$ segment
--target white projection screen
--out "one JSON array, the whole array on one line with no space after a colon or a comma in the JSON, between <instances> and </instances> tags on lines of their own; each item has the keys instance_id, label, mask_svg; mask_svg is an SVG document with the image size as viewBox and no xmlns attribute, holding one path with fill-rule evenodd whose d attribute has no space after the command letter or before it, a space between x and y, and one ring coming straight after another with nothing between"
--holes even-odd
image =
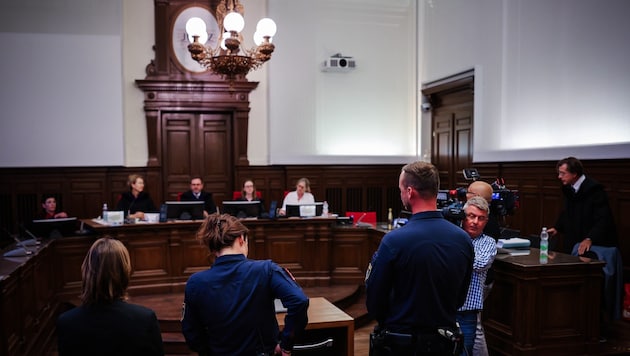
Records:
<instances>
[{"instance_id":1,"label":"white projection screen","mask_svg":"<svg viewBox=\"0 0 630 356\"><path fill-rule=\"evenodd\" d=\"M0 167L58 167L123 165L124 158L122 91L122 56L121 52L122 6L121 0L104 1L94 0L49 1L37 0L24 2L3 2L0 6L0 73L2 92L0 99Z\"/></svg>"}]
</instances>

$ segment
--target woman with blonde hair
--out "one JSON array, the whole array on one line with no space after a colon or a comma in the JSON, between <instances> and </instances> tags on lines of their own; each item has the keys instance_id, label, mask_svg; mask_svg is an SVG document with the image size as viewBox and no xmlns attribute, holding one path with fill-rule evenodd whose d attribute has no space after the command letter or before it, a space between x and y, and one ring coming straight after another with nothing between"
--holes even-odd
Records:
<instances>
[{"instance_id":1,"label":"woman with blonde hair","mask_svg":"<svg viewBox=\"0 0 630 356\"><path fill-rule=\"evenodd\" d=\"M164 355L164 350L159 325L155 312L148 308L126 302L127 292L131 274L131 266L129 254L122 242L108 237L103 237L93 243L82 264L82 282L81 305L60 315L57 321L58 349L59 356L69 355Z\"/></svg>"},{"instance_id":2,"label":"woman with blonde hair","mask_svg":"<svg viewBox=\"0 0 630 356\"><path fill-rule=\"evenodd\" d=\"M286 206L289 205L312 204L315 203L315 198L311 192L310 185L310 181L306 178L300 178L297 182L295 191L289 192L285 197L283 202L282 207L279 213L281 215L286 215Z\"/></svg>"},{"instance_id":3,"label":"woman with blonde hair","mask_svg":"<svg viewBox=\"0 0 630 356\"><path fill-rule=\"evenodd\" d=\"M154 203L148 193L144 191L145 184L144 179L140 174L131 174L128 179L129 191L122 193L118 202L116 209L124 212L126 218L135 219L144 219L144 212L156 212L156 208Z\"/></svg>"}]
</instances>

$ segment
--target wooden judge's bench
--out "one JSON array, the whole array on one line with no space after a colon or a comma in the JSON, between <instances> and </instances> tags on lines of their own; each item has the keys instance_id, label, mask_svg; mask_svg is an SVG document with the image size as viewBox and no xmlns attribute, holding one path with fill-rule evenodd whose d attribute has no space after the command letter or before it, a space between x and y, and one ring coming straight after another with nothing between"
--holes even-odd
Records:
<instances>
[{"instance_id":1,"label":"wooden judge's bench","mask_svg":"<svg viewBox=\"0 0 630 356\"><path fill-rule=\"evenodd\" d=\"M81 264L89 247L97 238L107 235L122 241L128 248L133 268L129 292L131 296L164 293L183 292L188 277L195 272L208 268L212 262L208 250L194 238L201 222L138 223L120 226L104 226L92 220L83 220L84 226L92 234L43 241L30 257L0 258L0 355L27 355L42 354L54 344L54 321L66 302L76 303L81 289ZM598 341L599 297L603 262L583 262L577 257L556 253L547 265L538 264L538 251L533 249L529 256L498 257L495 263L495 285L486 303L484 315L488 346L493 352L506 355L575 354L595 349ZM276 220L242 220L249 229L249 257L253 259L271 259L289 269L302 286L323 286L345 284L359 285L363 283L366 267L386 230L335 226L335 219L323 218L298 219L288 218ZM345 338L345 354L352 354L352 321L337 320L338 335ZM317 331L331 321L309 326Z\"/></svg>"},{"instance_id":2,"label":"wooden judge's bench","mask_svg":"<svg viewBox=\"0 0 630 356\"><path fill-rule=\"evenodd\" d=\"M90 234L44 241L30 257L0 258L0 310L2 317L0 328L0 355L28 355L41 354L54 344L54 320L66 302L77 304L81 288L81 264L91 244L99 237L110 236L123 242L129 251L133 269L129 290L130 296L182 292L191 274L208 268L213 263L208 251L195 237L201 221L126 224L121 226L107 226L86 218L82 225ZM301 286L326 286L334 284L363 284L365 269L382 233L373 229L335 228L336 218L307 218L287 218L275 220L255 219L242 221L249 229L249 259L271 259L289 269ZM335 318L308 325L312 333L317 333L323 328L332 327L335 334L345 338L337 343L351 354L354 344L348 338L353 332L353 322Z\"/></svg>"}]
</instances>

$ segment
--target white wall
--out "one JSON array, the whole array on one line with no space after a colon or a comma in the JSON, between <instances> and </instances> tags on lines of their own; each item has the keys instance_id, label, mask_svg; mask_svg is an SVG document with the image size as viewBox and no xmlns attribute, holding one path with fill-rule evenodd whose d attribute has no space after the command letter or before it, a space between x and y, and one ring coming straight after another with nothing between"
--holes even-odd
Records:
<instances>
[{"instance_id":1,"label":"white wall","mask_svg":"<svg viewBox=\"0 0 630 356\"><path fill-rule=\"evenodd\" d=\"M270 164L283 164L404 163L417 157L418 147L416 104L416 1L338 0L269 0L270 14L278 24L278 33L274 40L276 51L270 63L269 87L270 93L269 134ZM335 53L353 57L357 65L355 70L342 73L321 71L321 64Z\"/></svg>"},{"instance_id":2,"label":"white wall","mask_svg":"<svg viewBox=\"0 0 630 356\"><path fill-rule=\"evenodd\" d=\"M630 24L624 17L630 10L630 2L623 0L418 0L379 1L375 0L243 0L246 11L246 41L251 45L250 36L256 21L267 14L278 22L277 49L271 61L248 76L261 85L252 93L248 156L252 165L279 163L401 163L424 155L430 139L430 115L416 113L418 85L472 68L476 69L475 108L475 161L554 160L571 154L583 158L626 158L630 156L630 102L626 99L630 90ZM1 73L0 166L80 166L107 165L146 166L147 142L142 93L133 81L145 78L145 67L154 56L154 0L84 1L54 1L7 2L0 5L0 31L5 50L0 53ZM358 68L352 73L321 73L318 66L327 56L337 52L356 57ZM115 86L103 93L83 86L82 77L105 74L98 84ZM70 78L59 87L41 90L43 78ZM72 64L78 53L99 53L97 58ZM122 34L120 47L102 51L104 45ZM23 55L32 49L28 41L43 41L31 57ZM55 101L42 105L42 96L56 97ZM21 89L14 84L29 83ZM71 100L58 107L64 98Z\"/></svg>"},{"instance_id":3,"label":"white wall","mask_svg":"<svg viewBox=\"0 0 630 356\"><path fill-rule=\"evenodd\" d=\"M24 2L1 2L0 7L0 89L2 93L0 97L0 167L81 166L123 165L123 150L122 129L123 123L121 77L121 1L34 1Z\"/></svg>"},{"instance_id":4,"label":"white wall","mask_svg":"<svg viewBox=\"0 0 630 356\"><path fill-rule=\"evenodd\" d=\"M503 161L554 160L571 155L586 159L630 157L630 102L627 98L630 91L630 23L626 18L630 10L630 2L623 0L603 0L595 2L588 0L481 0L477 1L455 0L424 0L423 4L427 20L421 31L423 39L424 83L472 68L476 71L475 105L474 161Z\"/></svg>"}]
</instances>

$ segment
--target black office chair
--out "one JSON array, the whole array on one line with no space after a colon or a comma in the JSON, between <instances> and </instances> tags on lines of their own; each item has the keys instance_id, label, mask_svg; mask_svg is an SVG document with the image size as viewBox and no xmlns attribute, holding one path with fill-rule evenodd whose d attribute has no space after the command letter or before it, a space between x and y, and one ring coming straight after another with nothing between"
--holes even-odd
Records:
<instances>
[{"instance_id":1,"label":"black office chair","mask_svg":"<svg viewBox=\"0 0 630 356\"><path fill-rule=\"evenodd\" d=\"M327 339L317 342L306 344L298 344L294 345L292 355L301 356L330 356L334 355L333 342L333 338L327 338Z\"/></svg>"}]
</instances>

